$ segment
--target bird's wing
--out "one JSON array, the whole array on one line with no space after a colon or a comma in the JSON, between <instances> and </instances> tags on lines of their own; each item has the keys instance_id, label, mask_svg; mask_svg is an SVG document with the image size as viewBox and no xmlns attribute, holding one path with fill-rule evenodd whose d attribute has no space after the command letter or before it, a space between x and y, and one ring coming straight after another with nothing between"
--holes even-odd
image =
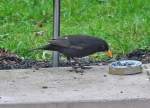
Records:
<instances>
[{"instance_id":1,"label":"bird's wing","mask_svg":"<svg viewBox=\"0 0 150 108\"><path fill-rule=\"evenodd\" d=\"M50 41L51 44L59 47L71 48L78 49L82 49L82 47L80 46L75 45L71 44L69 40L67 39L54 39Z\"/></svg>"},{"instance_id":2,"label":"bird's wing","mask_svg":"<svg viewBox=\"0 0 150 108\"><path fill-rule=\"evenodd\" d=\"M89 48L95 44L97 44L97 43L96 40L93 41L96 42L96 43L91 42L93 38L92 39L88 37L84 37L72 36L68 36L70 37L66 37L69 41L72 46L75 47L80 47L81 49L85 48ZM92 45L91 46L91 44L92 44Z\"/></svg>"}]
</instances>

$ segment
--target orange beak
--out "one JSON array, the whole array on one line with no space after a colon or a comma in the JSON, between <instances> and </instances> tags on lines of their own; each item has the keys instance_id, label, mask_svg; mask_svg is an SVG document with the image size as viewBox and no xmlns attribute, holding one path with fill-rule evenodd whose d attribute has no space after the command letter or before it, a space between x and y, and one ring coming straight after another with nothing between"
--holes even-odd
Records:
<instances>
[{"instance_id":1,"label":"orange beak","mask_svg":"<svg viewBox=\"0 0 150 108\"><path fill-rule=\"evenodd\" d=\"M113 51L109 50L107 52L106 50L106 55L110 57L112 57L112 52Z\"/></svg>"}]
</instances>

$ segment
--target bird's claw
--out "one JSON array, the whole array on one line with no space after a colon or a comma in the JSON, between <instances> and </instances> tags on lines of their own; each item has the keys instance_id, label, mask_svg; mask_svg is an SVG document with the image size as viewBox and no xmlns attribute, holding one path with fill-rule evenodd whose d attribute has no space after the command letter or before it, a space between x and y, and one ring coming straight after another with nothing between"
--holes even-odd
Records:
<instances>
[{"instance_id":1,"label":"bird's claw","mask_svg":"<svg viewBox=\"0 0 150 108\"><path fill-rule=\"evenodd\" d=\"M82 66L81 69L91 69L93 67L88 67Z\"/></svg>"},{"instance_id":2,"label":"bird's claw","mask_svg":"<svg viewBox=\"0 0 150 108\"><path fill-rule=\"evenodd\" d=\"M73 72L79 73L83 73L85 71L83 69L78 67L79 68L75 67L72 67L72 69L68 71L72 72L75 71Z\"/></svg>"}]
</instances>

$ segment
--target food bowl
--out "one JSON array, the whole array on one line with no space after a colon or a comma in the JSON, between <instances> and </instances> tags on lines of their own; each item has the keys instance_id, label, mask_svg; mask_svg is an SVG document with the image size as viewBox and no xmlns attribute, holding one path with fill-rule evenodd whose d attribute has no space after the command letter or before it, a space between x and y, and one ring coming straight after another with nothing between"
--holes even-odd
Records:
<instances>
[{"instance_id":1,"label":"food bowl","mask_svg":"<svg viewBox=\"0 0 150 108\"><path fill-rule=\"evenodd\" d=\"M121 75L130 75L140 73L142 72L142 63L140 61L134 60L123 60L119 61L113 62L109 65L109 72L110 74Z\"/></svg>"}]
</instances>

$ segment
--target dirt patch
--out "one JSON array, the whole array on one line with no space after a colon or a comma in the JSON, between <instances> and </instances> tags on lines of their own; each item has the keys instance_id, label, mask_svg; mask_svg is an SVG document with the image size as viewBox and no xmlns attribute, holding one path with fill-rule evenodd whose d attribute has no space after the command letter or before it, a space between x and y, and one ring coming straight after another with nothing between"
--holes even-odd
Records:
<instances>
[{"instance_id":1,"label":"dirt patch","mask_svg":"<svg viewBox=\"0 0 150 108\"><path fill-rule=\"evenodd\" d=\"M34 68L38 69L39 68L45 68L52 67L52 62L51 62L47 60L40 61L29 59L22 59L18 56L16 54L4 49L0 49L0 70L7 69L21 69ZM150 50L142 49L137 49L125 55L121 55L117 57L116 56L116 60L127 60L125 59L138 60L143 62L141 63L150 63ZM110 62L113 62L109 59L100 61L95 61L87 59L82 62L86 65L106 65ZM70 66L66 61L60 61L60 62L59 66L61 67L65 67Z\"/></svg>"},{"instance_id":2,"label":"dirt patch","mask_svg":"<svg viewBox=\"0 0 150 108\"><path fill-rule=\"evenodd\" d=\"M150 63L150 50L146 49L138 49L134 50L131 52L125 55L121 55L115 58L118 60L122 60L124 59L127 60L125 59L134 60L138 60L145 64L148 63Z\"/></svg>"}]
</instances>

